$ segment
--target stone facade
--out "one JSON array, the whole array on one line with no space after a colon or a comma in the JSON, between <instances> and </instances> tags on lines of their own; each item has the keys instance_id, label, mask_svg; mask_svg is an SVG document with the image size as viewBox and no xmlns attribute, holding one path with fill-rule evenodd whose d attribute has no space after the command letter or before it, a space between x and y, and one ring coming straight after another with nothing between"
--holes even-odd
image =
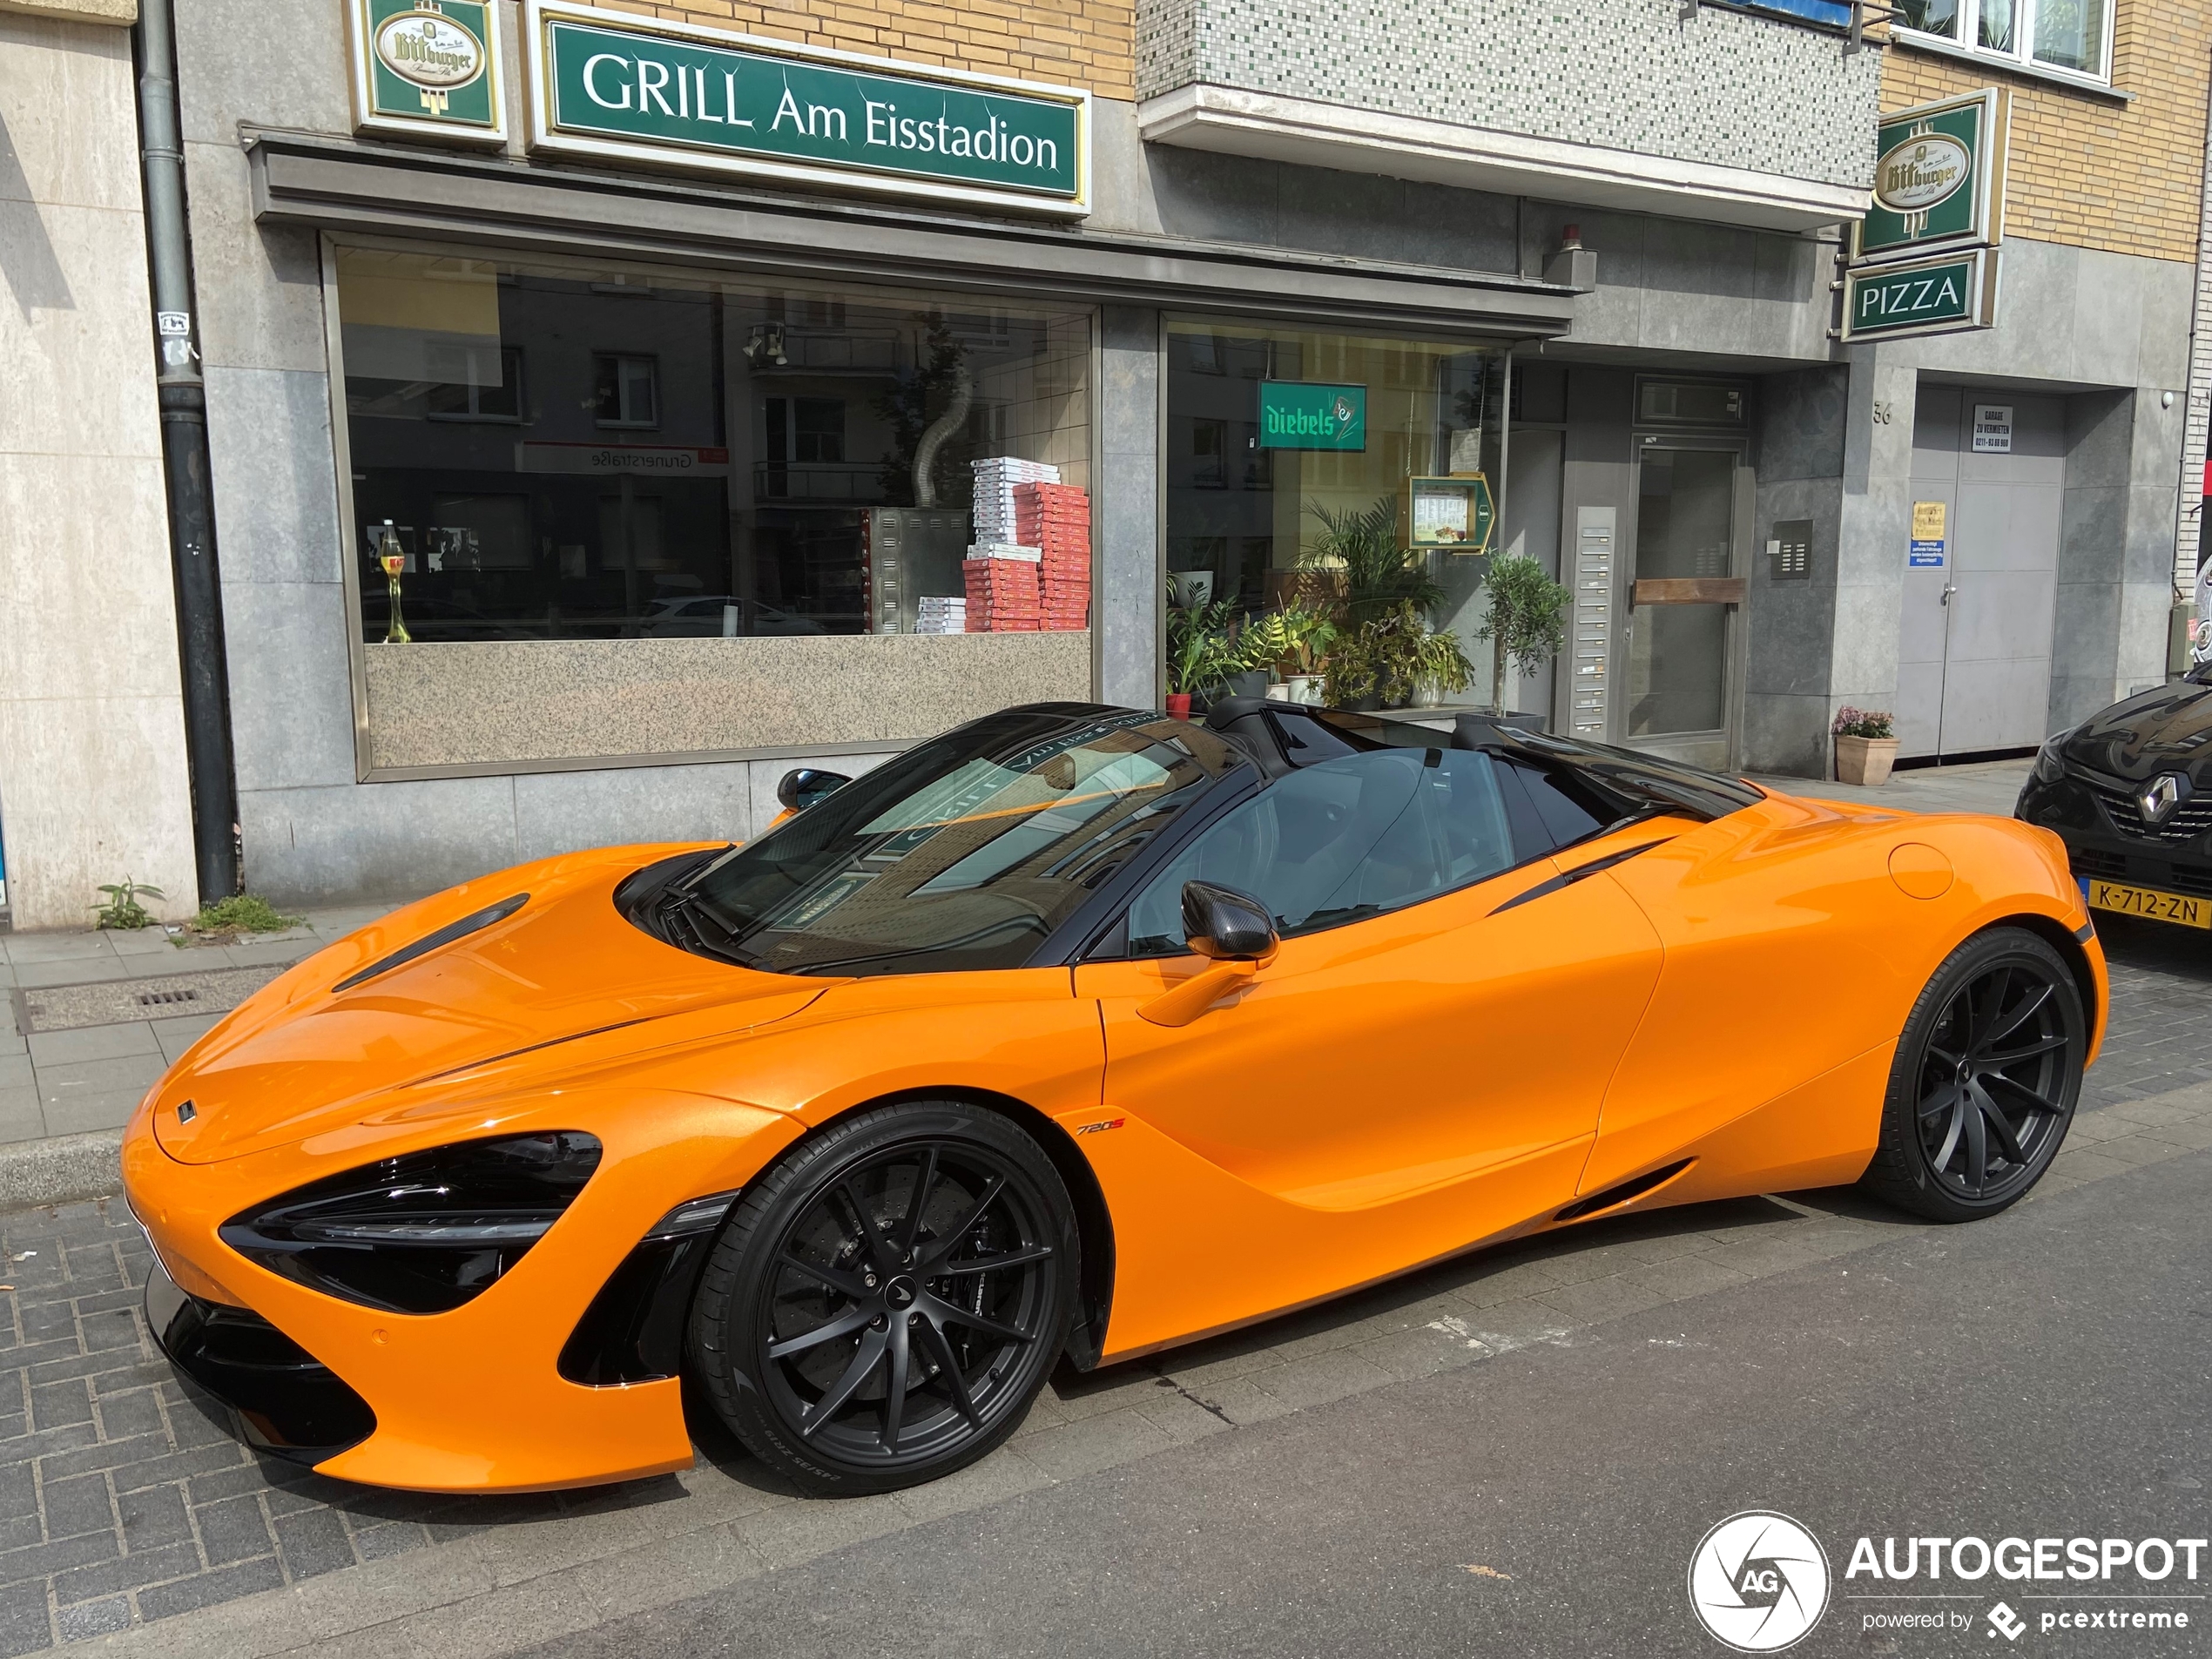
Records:
<instances>
[{"instance_id":1,"label":"stone facade","mask_svg":"<svg viewBox=\"0 0 2212 1659\"><path fill-rule=\"evenodd\" d=\"M1762 17L1709 8L1685 20L1677 0L1590 0L1564 8L1552 0L1456 0L1414 8L1400 0L1350 9L1330 0L1143 0L1137 16L1138 94L1152 98L1194 81L1671 158L1839 184L1865 185L1872 169L1872 110L1882 53L1844 55L1837 35Z\"/></svg>"},{"instance_id":2,"label":"stone facade","mask_svg":"<svg viewBox=\"0 0 2212 1659\"><path fill-rule=\"evenodd\" d=\"M132 879L164 888L163 914L190 914L195 907L193 851L184 753L181 695L138 152L132 57L127 16L100 23L0 14L0 835L4 835L10 914L17 928L85 926L98 884Z\"/></svg>"}]
</instances>

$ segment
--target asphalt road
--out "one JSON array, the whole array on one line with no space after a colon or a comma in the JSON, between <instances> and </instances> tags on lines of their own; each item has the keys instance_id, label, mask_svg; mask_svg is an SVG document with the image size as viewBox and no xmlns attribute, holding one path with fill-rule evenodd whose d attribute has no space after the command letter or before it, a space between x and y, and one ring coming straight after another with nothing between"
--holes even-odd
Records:
<instances>
[{"instance_id":1,"label":"asphalt road","mask_svg":"<svg viewBox=\"0 0 2212 1659\"><path fill-rule=\"evenodd\" d=\"M1685 1569L1705 1530L1735 1511L1771 1507L1803 1521L1824 1542L1835 1579L1833 1599L1798 1653L2212 1653L2212 1602L2135 1603L2192 1613L2188 1632L2041 1630L2042 1612L2108 1605L2022 1600L2019 1591L2078 1592L2077 1583L1944 1585L1955 1602L1859 1601L1882 1586L1842 1576L1857 1536L2205 1536L2212 1453L2212 1152L2197 1152L2056 1194L1972 1228L1910 1231L1844 1258L1611 1321L1467 1368L1387 1386L903 1531L533 1649L550 1659L676 1656L1385 1656L1720 1654L1688 1606ZM1867 1631L1868 1612L1943 1608L1966 1615L1958 1633ZM2001 1593L2029 1622L2017 1640L2000 1640L1985 1616Z\"/></svg>"}]
</instances>

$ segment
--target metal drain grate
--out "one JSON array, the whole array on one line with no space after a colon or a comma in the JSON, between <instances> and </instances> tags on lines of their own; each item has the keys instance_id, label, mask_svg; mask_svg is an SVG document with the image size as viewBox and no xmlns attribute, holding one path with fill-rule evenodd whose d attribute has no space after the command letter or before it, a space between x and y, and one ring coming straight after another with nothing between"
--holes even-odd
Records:
<instances>
[{"instance_id":1,"label":"metal drain grate","mask_svg":"<svg viewBox=\"0 0 2212 1659\"><path fill-rule=\"evenodd\" d=\"M138 979L19 989L13 992L18 1028L24 1035L159 1019L228 1013L285 969L273 966L225 968Z\"/></svg>"}]
</instances>

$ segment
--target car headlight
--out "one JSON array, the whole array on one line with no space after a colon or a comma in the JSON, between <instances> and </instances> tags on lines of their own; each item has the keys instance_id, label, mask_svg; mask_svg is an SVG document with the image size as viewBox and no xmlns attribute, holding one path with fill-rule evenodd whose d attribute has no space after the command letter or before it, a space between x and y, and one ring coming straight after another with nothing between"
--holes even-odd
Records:
<instances>
[{"instance_id":1,"label":"car headlight","mask_svg":"<svg viewBox=\"0 0 2212 1659\"><path fill-rule=\"evenodd\" d=\"M2065 765L2060 752L2064 745L2074 735L2074 729L2068 729L2047 738L2038 750L2033 765L2033 775L2037 780L2045 783L2055 783L2065 776Z\"/></svg>"},{"instance_id":2,"label":"car headlight","mask_svg":"<svg viewBox=\"0 0 2212 1659\"><path fill-rule=\"evenodd\" d=\"M223 1243L273 1272L334 1297L390 1312L433 1314L458 1307L478 1295L512 1267L565 1211L598 1165L603 1150L597 1138L578 1131L556 1131L449 1145L379 1162L304 1185L233 1218L218 1230Z\"/></svg>"}]
</instances>

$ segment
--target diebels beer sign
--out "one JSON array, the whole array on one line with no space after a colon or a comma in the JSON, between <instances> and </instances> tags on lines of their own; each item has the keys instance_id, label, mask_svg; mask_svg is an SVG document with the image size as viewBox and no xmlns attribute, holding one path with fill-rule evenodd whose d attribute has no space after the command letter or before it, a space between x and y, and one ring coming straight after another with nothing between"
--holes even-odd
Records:
<instances>
[{"instance_id":1,"label":"diebels beer sign","mask_svg":"<svg viewBox=\"0 0 2212 1659\"><path fill-rule=\"evenodd\" d=\"M1365 386L1264 381L1259 382L1259 448L1281 449L1363 451L1366 448L1367 389Z\"/></svg>"},{"instance_id":2,"label":"diebels beer sign","mask_svg":"<svg viewBox=\"0 0 2212 1659\"><path fill-rule=\"evenodd\" d=\"M615 13L553 0L527 4L529 144L533 151L706 170L798 186L858 189L996 208L1076 216L1088 212L1088 94L1081 91L934 70Z\"/></svg>"}]
</instances>

